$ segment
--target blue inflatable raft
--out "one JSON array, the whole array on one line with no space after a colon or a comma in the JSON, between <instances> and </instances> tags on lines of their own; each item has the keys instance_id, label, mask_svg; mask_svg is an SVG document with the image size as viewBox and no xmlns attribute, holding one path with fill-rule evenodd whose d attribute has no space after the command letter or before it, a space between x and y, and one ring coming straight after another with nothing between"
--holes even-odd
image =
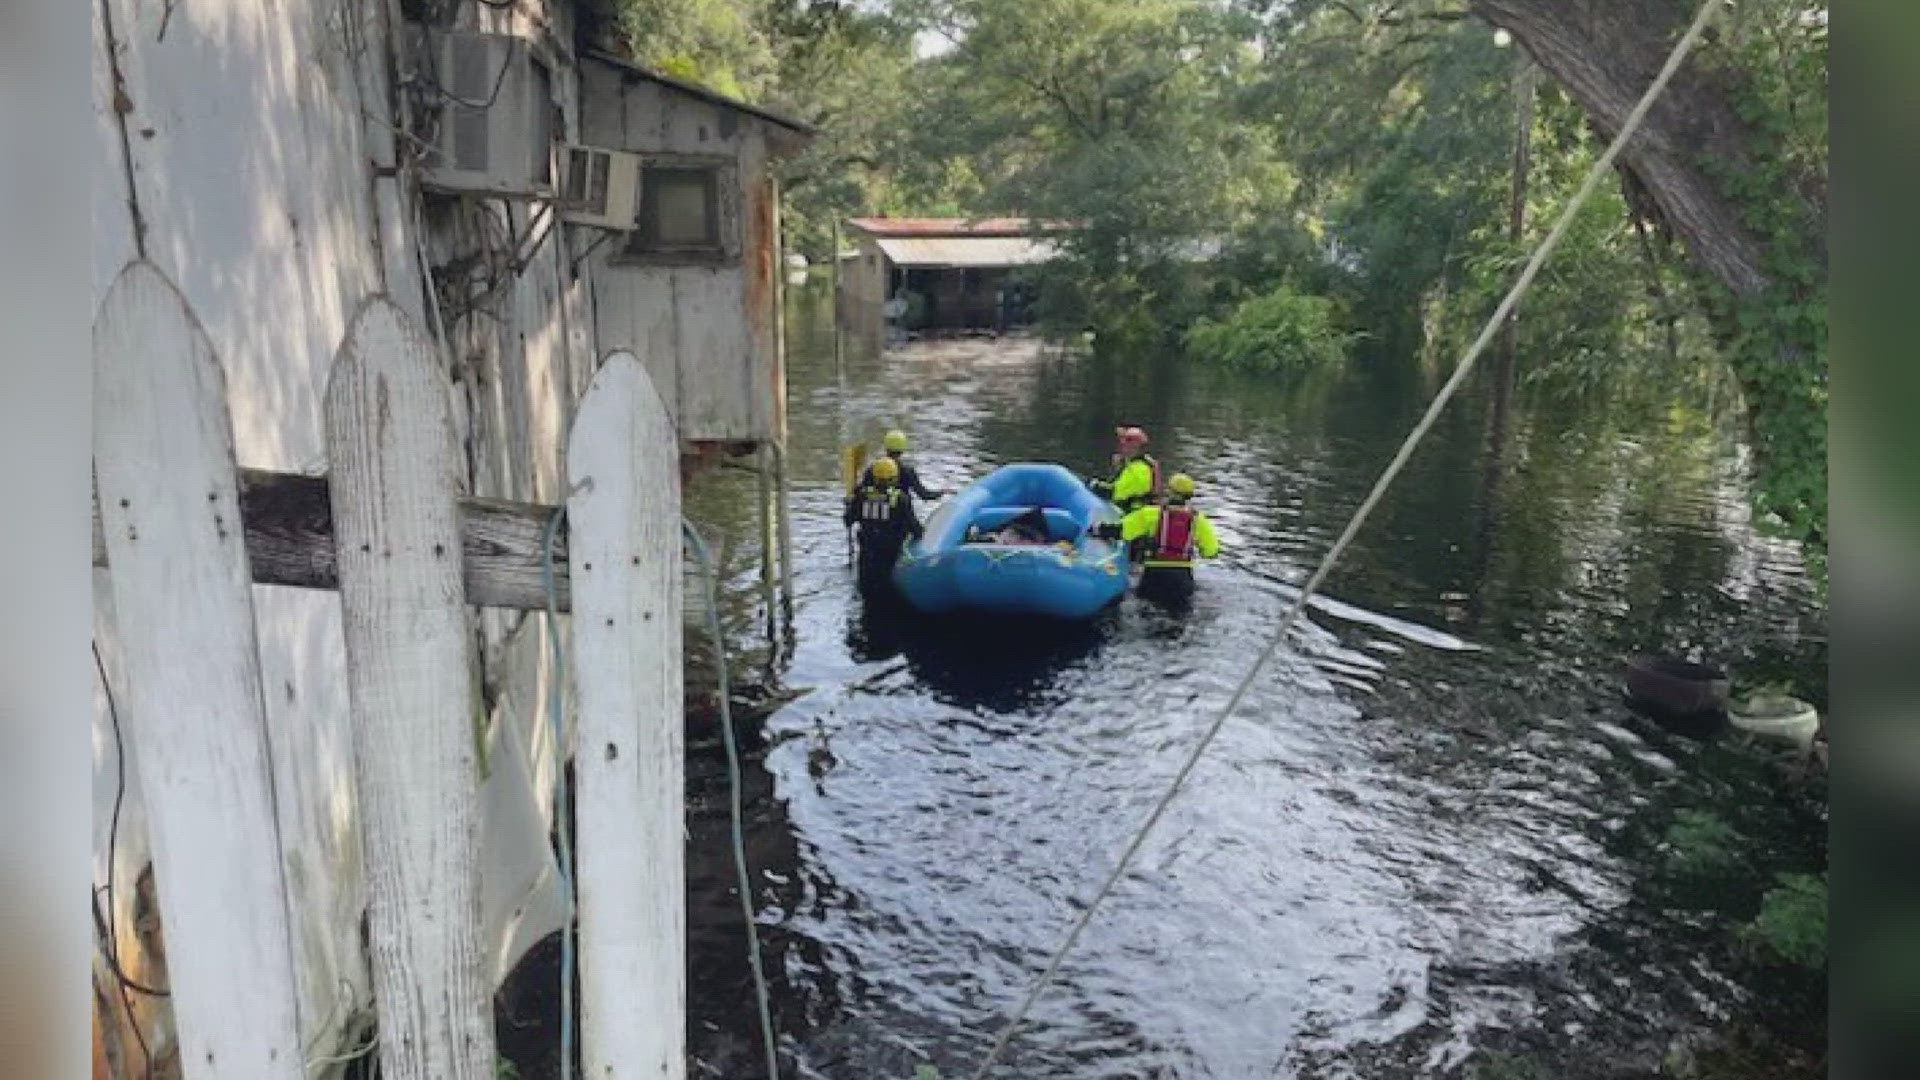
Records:
<instances>
[{"instance_id":1,"label":"blue inflatable raft","mask_svg":"<svg viewBox=\"0 0 1920 1080\"><path fill-rule=\"evenodd\" d=\"M1000 468L944 500L925 523L923 536L907 545L893 571L894 581L907 601L922 612L943 613L965 610L1009 614L1034 614L1073 619L1089 617L1119 598L1128 588L1128 566L1121 546L1093 536L1089 529L1099 522L1119 522L1120 514L1112 504L1091 493L1077 476L1057 464L1015 463ZM1008 542L1009 533L1025 528L1024 542Z\"/></svg>"}]
</instances>

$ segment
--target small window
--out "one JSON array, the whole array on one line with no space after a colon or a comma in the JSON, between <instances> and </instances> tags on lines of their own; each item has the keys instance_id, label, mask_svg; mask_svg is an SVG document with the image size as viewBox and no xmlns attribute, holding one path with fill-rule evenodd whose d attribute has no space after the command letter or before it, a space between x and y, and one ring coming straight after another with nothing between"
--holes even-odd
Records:
<instances>
[{"instance_id":1,"label":"small window","mask_svg":"<svg viewBox=\"0 0 1920 1080\"><path fill-rule=\"evenodd\" d=\"M732 234L736 228L731 210L731 170L724 165L658 159L645 165L641 171L639 217L626 254L654 261L684 261L704 263L727 260L737 255L738 245Z\"/></svg>"},{"instance_id":2,"label":"small window","mask_svg":"<svg viewBox=\"0 0 1920 1080\"><path fill-rule=\"evenodd\" d=\"M552 160L555 129L554 116L556 110L552 94L552 77L549 68L538 59L530 60L532 83L530 95L530 118L532 130L532 150L531 174L535 182L544 185L552 183Z\"/></svg>"}]
</instances>

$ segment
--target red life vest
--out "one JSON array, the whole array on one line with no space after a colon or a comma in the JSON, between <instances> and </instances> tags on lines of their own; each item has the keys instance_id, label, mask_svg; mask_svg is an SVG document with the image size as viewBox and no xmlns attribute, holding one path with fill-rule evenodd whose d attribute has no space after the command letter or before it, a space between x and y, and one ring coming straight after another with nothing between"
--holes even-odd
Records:
<instances>
[{"instance_id":1,"label":"red life vest","mask_svg":"<svg viewBox=\"0 0 1920 1080\"><path fill-rule=\"evenodd\" d=\"M1152 551L1144 562L1149 566L1164 565L1191 566L1196 548L1193 525L1195 513L1190 507L1168 505L1161 507Z\"/></svg>"}]
</instances>

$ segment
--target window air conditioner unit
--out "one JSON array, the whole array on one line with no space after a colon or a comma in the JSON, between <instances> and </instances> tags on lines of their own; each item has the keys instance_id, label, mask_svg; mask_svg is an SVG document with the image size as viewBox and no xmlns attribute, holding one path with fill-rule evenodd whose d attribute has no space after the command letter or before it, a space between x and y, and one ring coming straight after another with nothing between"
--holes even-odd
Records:
<instances>
[{"instance_id":1,"label":"window air conditioner unit","mask_svg":"<svg viewBox=\"0 0 1920 1080\"><path fill-rule=\"evenodd\" d=\"M433 69L424 81L429 105L437 122L422 178L423 185L445 191L531 198L551 196L553 110L551 68L536 57L527 39L507 35L457 31L432 31L427 38Z\"/></svg>"},{"instance_id":2,"label":"window air conditioner unit","mask_svg":"<svg viewBox=\"0 0 1920 1080\"><path fill-rule=\"evenodd\" d=\"M563 220L619 231L630 231L636 227L642 159L640 155L594 147L568 144L562 150L557 207Z\"/></svg>"}]
</instances>

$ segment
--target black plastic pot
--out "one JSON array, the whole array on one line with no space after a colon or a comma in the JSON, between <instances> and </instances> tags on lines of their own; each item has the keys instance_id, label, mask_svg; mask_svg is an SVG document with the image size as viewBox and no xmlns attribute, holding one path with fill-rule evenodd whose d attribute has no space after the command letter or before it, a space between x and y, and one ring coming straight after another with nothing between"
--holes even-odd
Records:
<instances>
[{"instance_id":1,"label":"black plastic pot","mask_svg":"<svg viewBox=\"0 0 1920 1080\"><path fill-rule=\"evenodd\" d=\"M1628 696L1637 703L1671 715L1684 716L1723 712L1728 702L1730 680L1725 672L1709 665L1665 657L1639 656L1626 661L1624 679Z\"/></svg>"}]
</instances>

